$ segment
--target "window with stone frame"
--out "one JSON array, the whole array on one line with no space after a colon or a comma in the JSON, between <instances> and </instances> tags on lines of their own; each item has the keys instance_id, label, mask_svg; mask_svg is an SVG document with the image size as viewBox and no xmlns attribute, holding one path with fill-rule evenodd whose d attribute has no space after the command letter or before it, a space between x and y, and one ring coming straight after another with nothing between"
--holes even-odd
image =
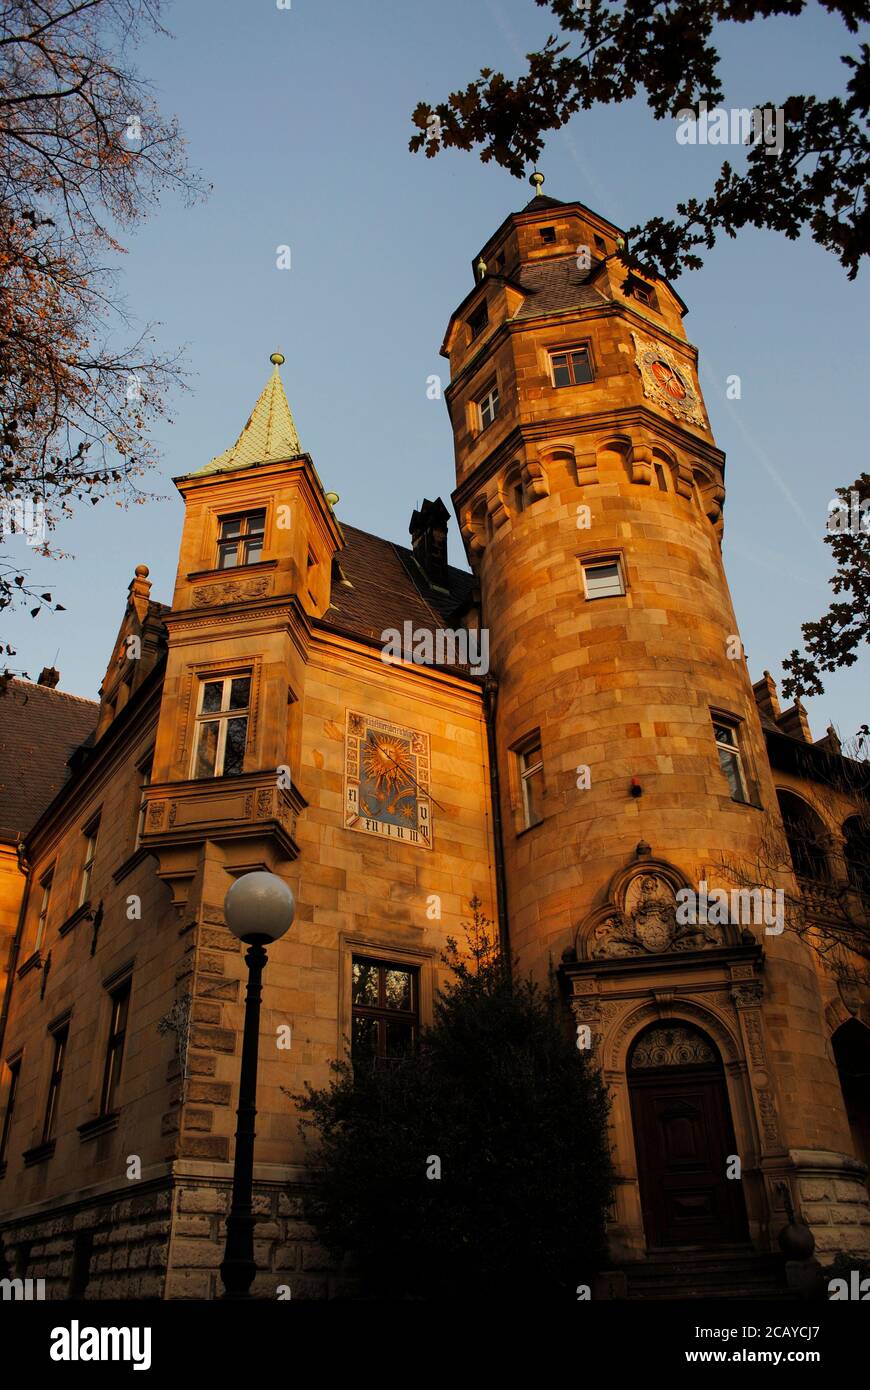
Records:
<instances>
[{"instance_id":1,"label":"window with stone frame","mask_svg":"<svg viewBox=\"0 0 870 1390\"><path fill-rule=\"evenodd\" d=\"M194 779L239 775L243 772L250 716L252 676L250 671L223 676L201 676L199 685L191 775Z\"/></svg>"},{"instance_id":2,"label":"window with stone frame","mask_svg":"<svg viewBox=\"0 0 870 1390\"><path fill-rule=\"evenodd\" d=\"M354 1065L385 1065L402 1058L415 1046L419 1033L419 982L417 969L407 965L354 955L352 962L352 1017L351 1056Z\"/></svg>"},{"instance_id":3,"label":"window with stone frame","mask_svg":"<svg viewBox=\"0 0 870 1390\"><path fill-rule=\"evenodd\" d=\"M51 1069L42 1134L43 1145L55 1138L59 1101L69 1035L69 1025L65 1024L52 1033L53 1048Z\"/></svg>"},{"instance_id":4,"label":"window with stone frame","mask_svg":"<svg viewBox=\"0 0 870 1390\"><path fill-rule=\"evenodd\" d=\"M750 799L741 746L739 725L738 721L713 712L713 728L721 769L727 780L732 800L742 803L748 803Z\"/></svg>"},{"instance_id":5,"label":"window with stone frame","mask_svg":"<svg viewBox=\"0 0 870 1390\"><path fill-rule=\"evenodd\" d=\"M39 951L44 943L46 934L51 897L53 878L53 867L40 879L41 895L37 923L35 950Z\"/></svg>"},{"instance_id":6,"label":"window with stone frame","mask_svg":"<svg viewBox=\"0 0 870 1390\"><path fill-rule=\"evenodd\" d=\"M544 790L543 761L540 731L534 731L512 750L515 758L516 774L520 797L520 829L530 829L543 821L542 804Z\"/></svg>"},{"instance_id":7,"label":"window with stone frame","mask_svg":"<svg viewBox=\"0 0 870 1390\"><path fill-rule=\"evenodd\" d=\"M0 1167L5 1163L14 1115L21 1069L21 1057L17 1057L8 1064L9 1082L2 1128L0 1132Z\"/></svg>"},{"instance_id":8,"label":"window with stone frame","mask_svg":"<svg viewBox=\"0 0 870 1390\"><path fill-rule=\"evenodd\" d=\"M101 1091L100 1115L112 1115L117 1108L117 1093L120 1081L125 1047L131 990L131 982L129 978L110 992L111 1012L103 1079Z\"/></svg>"},{"instance_id":9,"label":"window with stone frame","mask_svg":"<svg viewBox=\"0 0 870 1390\"><path fill-rule=\"evenodd\" d=\"M493 382L482 396L478 398L476 405L477 421L479 430L483 431L491 425L499 414L500 402L499 392L497 383Z\"/></svg>"},{"instance_id":10,"label":"window with stone frame","mask_svg":"<svg viewBox=\"0 0 870 1390\"><path fill-rule=\"evenodd\" d=\"M84 846L82 866L82 872L77 906L82 906L89 901L100 823L100 816L95 816L88 824L83 831L84 839Z\"/></svg>"},{"instance_id":11,"label":"window with stone frame","mask_svg":"<svg viewBox=\"0 0 870 1390\"><path fill-rule=\"evenodd\" d=\"M218 550L218 569L224 569L257 563L262 557L266 513L264 509L228 516L219 521Z\"/></svg>"},{"instance_id":12,"label":"window with stone frame","mask_svg":"<svg viewBox=\"0 0 870 1390\"><path fill-rule=\"evenodd\" d=\"M590 353L588 346L583 344L550 351L549 357L551 376L554 387L574 386L591 383L594 378Z\"/></svg>"}]
</instances>

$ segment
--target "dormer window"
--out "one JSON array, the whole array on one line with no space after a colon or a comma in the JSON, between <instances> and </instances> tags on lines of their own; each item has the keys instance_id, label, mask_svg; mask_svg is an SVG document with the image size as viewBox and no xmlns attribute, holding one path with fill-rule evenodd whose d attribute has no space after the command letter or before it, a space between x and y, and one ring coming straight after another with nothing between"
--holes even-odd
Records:
<instances>
[{"instance_id":1,"label":"dormer window","mask_svg":"<svg viewBox=\"0 0 870 1390\"><path fill-rule=\"evenodd\" d=\"M645 306L657 311L659 307L655 291L653 287L639 280L631 278L628 286L627 293Z\"/></svg>"},{"instance_id":2,"label":"dormer window","mask_svg":"<svg viewBox=\"0 0 870 1390\"><path fill-rule=\"evenodd\" d=\"M541 240L544 244L553 244L556 240L556 231L554 227L550 226L538 229Z\"/></svg>"},{"instance_id":3,"label":"dormer window","mask_svg":"<svg viewBox=\"0 0 870 1390\"><path fill-rule=\"evenodd\" d=\"M470 340L472 341L480 335L488 324L488 310L486 302L483 302L473 314L469 317L468 324L470 332Z\"/></svg>"},{"instance_id":4,"label":"dormer window","mask_svg":"<svg viewBox=\"0 0 870 1390\"><path fill-rule=\"evenodd\" d=\"M218 569L225 569L255 563L261 560L265 525L265 509L221 519L219 527L218 548Z\"/></svg>"}]
</instances>

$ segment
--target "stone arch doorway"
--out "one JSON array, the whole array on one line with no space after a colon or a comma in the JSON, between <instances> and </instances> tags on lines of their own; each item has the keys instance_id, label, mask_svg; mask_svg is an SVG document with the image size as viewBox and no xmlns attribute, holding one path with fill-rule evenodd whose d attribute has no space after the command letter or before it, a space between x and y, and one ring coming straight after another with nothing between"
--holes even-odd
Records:
<instances>
[{"instance_id":1,"label":"stone arch doorway","mask_svg":"<svg viewBox=\"0 0 870 1390\"><path fill-rule=\"evenodd\" d=\"M708 1248L749 1241L741 1180L726 1177L728 1157L737 1152L722 1059L713 1041L697 1027L678 1019L650 1024L636 1038L628 1056L628 1085L647 1249Z\"/></svg>"},{"instance_id":2,"label":"stone arch doorway","mask_svg":"<svg viewBox=\"0 0 870 1390\"><path fill-rule=\"evenodd\" d=\"M842 1024L832 1036L832 1045L856 1157L870 1168L870 1029L857 1019L852 1018Z\"/></svg>"}]
</instances>

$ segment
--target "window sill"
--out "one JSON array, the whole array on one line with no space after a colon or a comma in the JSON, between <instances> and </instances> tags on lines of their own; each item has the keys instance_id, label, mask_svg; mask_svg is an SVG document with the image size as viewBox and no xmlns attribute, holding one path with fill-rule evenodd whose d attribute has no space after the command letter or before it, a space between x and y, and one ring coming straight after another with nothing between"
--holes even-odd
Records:
<instances>
[{"instance_id":1,"label":"window sill","mask_svg":"<svg viewBox=\"0 0 870 1390\"><path fill-rule=\"evenodd\" d=\"M119 1121L119 1111L115 1111L108 1114L98 1116L77 1127L81 1143L95 1139L116 1129Z\"/></svg>"},{"instance_id":2,"label":"window sill","mask_svg":"<svg viewBox=\"0 0 870 1390\"><path fill-rule=\"evenodd\" d=\"M42 964L41 952L37 950L22 964L17 973L19 979L23 978L26 974L33 970L41 968Z\"/></svg>"},{"instance_id":3,"label":"window sill","mask_svg":"<svg viewBox=\"0 0 870 1390\"><path fill-rule=\"evenodd\" d=\"M59 937L63 937L74 928L77 923L85 918L91 910L91 905L89 900L85 900L66 920L58 929L58 933Z\"/></svg>"},{"instance_id":4,"label":"window sill","mask_svg":"<svg viewBox=\"0 0 870 1390\"><path fill-rule=\"evenodd\" d=\"M203 579L242 573L248 574L277 568L277 559L272 559L236 566L230 566L223 568L212 568L202 571L188 573L186 577L188 581L198 581Z\"/></svg>"},{"instance_id":5,"label":"window sill","mask_svg":"<svg viewBox=\"0 0 870 1390\"><path fill-rule=\"evenodd\" d=\"M22 1156L24 1161L25 1167L29 1168L41 1163L49 1160L54 1154L57 1141L53 1139L25 1151Z\"/></svg>"},{"instance_id":6,"label":"window sill","mask_svg":"<svg viewBox=\"0 0 870 1390\"><path fill-rule=\"evenodd\" d=\"M516 837L519 838L540 827L545 822L543 817L532 824L523 827L516 832Z\"/></svg>"},{"instance_id":7,"label":"window sill","mask_svg":"<svg viewBox=\"0 0 870 1390\"><path fill-rule=\"evenodd\" d=\"M153 856L153 851L147 848L140 846L112 873L113 880L116 884L121 882L130 872L147 858Z\"/></svg>"}]
</instances>

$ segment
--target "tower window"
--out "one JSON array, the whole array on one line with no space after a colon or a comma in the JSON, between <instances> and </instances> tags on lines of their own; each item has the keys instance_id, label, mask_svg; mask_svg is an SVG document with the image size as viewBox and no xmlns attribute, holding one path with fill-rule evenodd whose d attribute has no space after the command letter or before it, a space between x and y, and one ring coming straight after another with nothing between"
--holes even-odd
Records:
<instances>
[{"instance_id":1,"label":"tower window","mask_svg":"<svg viewBox=\"0 0 870 1390\"><path fill-rule=\"evenodd\" d=\"M499 395L498 386L494 383L477 403L477 409L479 420L479 427L482 432L491 425L499 413Z\"/></svg>"},{"instance_id":2,"label":"tower window","mask_svg":"<svg viewBox=\"0 0 870 1390\"><path fill-rule=\"evenodd\" d=\"M588 600L625 595L625 586L621 566L618 556L593 561L583 562L581 566L583 575L585 595Z\"/></svg>"},{"instance_id":3,"label":"tower window","mask_svg":"<svg viewBox=\"0 0 870 1390\"><path fill-rule=\"evenodd\" d=\"M657 311L658 307L657 297L653 287L637 279L630 278L627 293L645 306Z\"/></svg>"},{"instance_id":4,"label":"tower window","mask_svg":"<svg viewBox=\"0 0 870 1390\"><path fill-rule=\"evenodd\" d=\"M668 492L665 473L662 464L656 461L654 464L654 469L658 486L662 492Z\"/></svg>"},{"instance_id":5,"label":"tower window","mask_svg":"<svg viewBox=\"0 0 870 1390\"><path fill-rule=\"evenodd\" d=\"M354 957L352 964L352 1059L355 1065L361 1064L378 1065L398 1060L408 1053L415 1044L419 1026L419 1015L417 971L407 966Z\"/></svg>"},{"instance_id":6,"label":"tower window","mask_svg":"<svg viewBox=\"0 0 870 1390\"><path fill-rule=\"evenodd\" d=\"M223 569L256 563L261 560L265 525L265 509L222 519L220 523L218 545L218 568Z\"/></svg>"},{"instance_id":7,"label":"tower window","mask_svg":"<svg viewBox=\"0 0 870 1390\"><path fill-rule=\"evenodd\" d=\"M739 744L738 728L736 723L714 715L713 725L720 766L728 782L732 799L744 804L749 801L741 751Z\"/></svg>"},{"instance_id":8,"label":"tower window","mask_svg":"<svg viewBox=\"0 0 870 1390\"><path fill-rule=\"evenodd\" d=\"M606 256L606 244L603 238L595 233L593 240L596 248L601 254Z\"/></svg>"},{"instance_id":9,"label":"tower window","mask_svg":"<svg viewBox=\"0 0 870 1390\"><path fill-rule=\"evenodd\" d=\"M539 234L543 243L548 244L556 243L556 231L554 227L548 226L539 229Z\"/></svg>"},{"instance_id":10,"label":"tower window","mask_svg":"<svg viewBox=\"0 0 870 1390\"><path fill-rule=\"evenodd\" d=\"M521 795L522 829L530 828L542 822L543 818L541 808L544 787L542 749L540 734L536 732L515 750L517 765L517 772Z\"/></svg>"},{"instance_id":11,"label":"tower window","mask_svg":"<svg viewBox=\"0 0 870 1390\"><path fill-rule=\"evenodd\" d=\"M593 379L592 367L588 348L581 346L550 353L551 374L554 386L559 387L591 383Z\"/></svg>"},{"instance_id":12,"label":"tower window","mask_svg":"<svg viewBox=\"0 0 870 1390\"><path fill-rule=\"evenodd\" d=\"M129 978L111 994L112 1007L101 1097L100 1115L108 1115L115 1112L117 1091L120 1080L127 1026L131 988L131 983Z\"/></svg>"},{"instance_id":13,"label":"tower window","mask_svg":"<svg viewBox=\"0 0 870 1390\"><path fill-rule=\"evenodd\" d=\"M483 302L475 312L470 317L468 321L468 325L470 332L470 340L472 341L480 335L488 324L488 308L486 302Z\"/></svg>"},{"instance_id":14,"label":"tower window","mask_svg":"<svg viewBox=\"0 0 870 1390\"><path fill-rule=\"evenodd\" d=\"M213 679L205 679L201 681L193 762L193 777L198 778L237 775L243 772L250 709L251 681L249 674Z\"/></svg>"}]
</instances>

